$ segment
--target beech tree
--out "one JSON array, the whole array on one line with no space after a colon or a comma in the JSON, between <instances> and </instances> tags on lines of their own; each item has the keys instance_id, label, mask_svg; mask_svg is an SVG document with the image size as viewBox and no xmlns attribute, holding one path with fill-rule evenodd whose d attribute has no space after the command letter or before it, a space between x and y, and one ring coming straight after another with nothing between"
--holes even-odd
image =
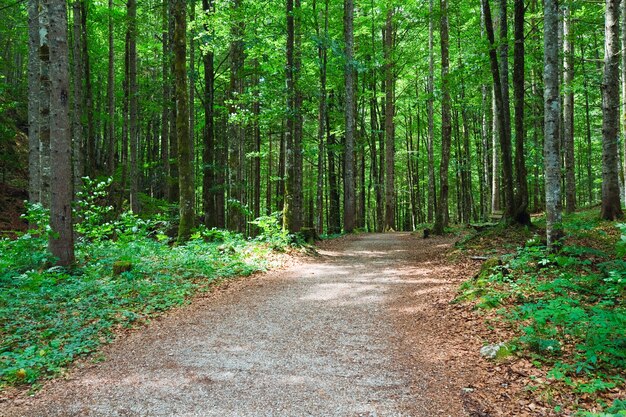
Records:
<instances>
[{"instance_id":1,"label":"beech tree","mask_svg":"<svg viewBox=\"0 0 626 417\"><path fill-rule=\"evenodd\" d=\"M68 57L69 53L67 37L67 9L65 0L43 0L43 9L48 15L49 74L51 83L50 88L50 148L51 160L55 162L50 167L50 225L52 232L49 239L49 248L51 253L58 258L58 264L64 266L71 265L74 261L74 248L72 216L72 200L73 196L72 181L70 117L70 78Z\"/></svg>"},{"instance_id":2,"label":"beech tree","mask_svg":"<svg viewBox=\"0 0 626 417\"><path fill-rule=\"evenodd\" d=\"M619 137L619 54L620 50L619 35L619 19L620 13L619 0L607 0L605 18L605 46L604 69L602 83L602 112L603 116L602 131L603 137L602 144L602 194L601 217L606 220L612 220L623 217L620 200L619 177L618 163L619 159L618 143Z\"/></svg>"}]
</instances>

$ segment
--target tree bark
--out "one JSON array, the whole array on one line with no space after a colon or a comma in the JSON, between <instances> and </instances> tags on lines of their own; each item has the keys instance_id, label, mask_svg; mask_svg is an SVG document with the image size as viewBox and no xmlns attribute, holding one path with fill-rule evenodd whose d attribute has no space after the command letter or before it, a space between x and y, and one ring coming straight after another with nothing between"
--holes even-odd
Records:
<instances>
[{"instance_id":1,"label":"tree bark","mask_svg":"<svg viewBox=\"0 0 626 417\"><path fill-rule=\"evenodd\" d=\"M490 51L489 51L492 75L494 82L495 109L498 122L498 130L501 154L502 172L502 186L504 193L504 209L503 220L510 221L514 218L515 210L514 203L513 184L510 131L510 120L507 127L507 121L510 117L508 107L505 103L504 87L502 84L503 77L500 73L495 45L495 40L490 8L488 0L482 0L487 35L490 46Z\"/></svg>"},{"instance_id":2,"label":"tree bark","mask_svg":"<svg viewBox=\"0 0 626 417\"><path fill-rule=\"evenodd\" d=\"M546 224L547 244L549 251L558 247L563 236L561 215L562 210L561 203L561 174L559 144L559 121L560 115L559 80L559 54L558 43L554 41L558 35L558 25L559 25L557 0L544 0L544 118L544 157L546 204Z\"/></svg>"},{"instance_id":3,"label":"tree bark","mask_svg":"<svg viewBox=\"0 0 626 417\"><path fill-rule=\"evenodd\" d=\"M215 144L214 121L214 52L206 47L203 51L204 79L205 83L204 87L204 117L205 127L203 137L203 199L204 221L206 226L210 228L217 226L216 218L215 195ZM202 3L204 12L208 14L213 12L213 0L203 0ZM210 28L205 23L204 30L211 34Z\"/></svg>"},{"instance_id":4,"label":"tree bark","mask_svg":"<svg viewBox=\"0 0 626 417\"><path fill-rule=\"evenodd\" d=\"M515 40L514 51L514 61L513 76L515 108L515 168L517 192L514 217L515 222L522 225L531 225L530 216L528 213L528 193L527 176L524 145L526 137L524 122L525 61L524 16L525 13L524 0L515 0L514 9L515 16L514 21L514 36Z\"/></svg>"},{"instance_id":5,"label":"tree bark","mask_svg":"<svg viewBox=\"0 0 626 417\"><path fill-rule=\"evenodd\" d=\"M565 7L563 12L564 16L563 23L563 47L564 57L563 62L564 66L563 73L564 86L563 119L564 124L563 131L564 135L563 139L565 170L565 189L566 213L573 213L576 208L576 189L575 168L574 145L574 104L573 79L574 75L573 56L573 37L571 29L572 21L570 7Z\"/></svg>"},{"instance_id":6,"label":"tree bark","mask_svg":"<svg viewBox=\"0 0 626 417\"><path fill-rule=\"evenodd\" d=\"M108 63L107 86L107 111L108 115L107 124L107 153L106 157L107 165L107 171L109 175L113 175L115 168L115 88L114 55L114 43L113 20L113 0L109 0L108 7Z\"/></svg>"},{"instance_id":7,"label":"tree bark","mask_svg":"<svg viewBox=\"0 0 626 417\"><path fill-rule=\"evenodd\" d=\"M392 230L396 229L395 196L395 125L394 121L395 111L395 82L393 50L394 46L394 36L393 19L394 11L392 5L387 12L383 39L385 67L385 136L386 140L385 159L386 172L385 181L385 230Z\"/></svg>"},{"instance_id":8,"label":"tree bark","mask_svg":"<svg viewBox=\"0 0 626 417\"><path fill-rule=\"evenodd\" d=\"M130 161L130 207L132 212L139 213L140 209L139 200L139 188L138 181L139 177L138 162L138 148L139 144L138 129L138 98L137 75L137 52L136 48L137 34L137 5L136 0L128 0L128 23L129 41L128 45L129 49L129 127Z\"/></svg>"},{"instance_id":9,"label":"tree bark","mask_svg":"<svg viewBox=\"0 0 626 417\"><path fill-rule=\"evenodd\" d=\"M40 89L40 64L39 49L40 43L39 34L40 30L39 19L39 0L28 0L28 127L29 149L29 202L38 204L41 200L40 143L39 134L40 127L39 123Z\"/></svg>"},{"instance_id":10,"label":"tree bark","mask_svg":"<svg viewBox=\"0 0 626 417\"><path fill-rule=\"evenodd\" d=\"M602 194L601 219L612 220L623 217L620 200L619 177L618 163L619 157L618 143L619 139L619 55L620 51L619 32L619 20L620 13L619 0L606 0L605 25L605 47L604 70L602 84L602 102L603 122L602 131L603 135L602 148Z\"/></svg>"},{"instance_id":11,"label":"tree bark","mask_svg":"<svg viewBox=\"0 0 626 417\"><path fill-rule=\"evenodd\" d=\"M441 154L440 175L440 189L438 201L438 206L435 215L435 222L433 228L433 234L442 235L449 221L448 204L448 176L451 140L451 103L449 81L449 37L448 14L448 7L447 0L440 0L440 16L441 70L442 102L441 108L442 116Z\"/></svg>"},{"instance_id":12,"label":"tree bark","mask_svg":"<svg viewBox=\"0 0 626 417\"><path fill-rule=\"evenodd\" d=\"M192 166L191 139L189 132L189 101L187 81L186 52L186 0L175 0L173 12L175 24L174 37L175 70L174 75L176 87L175 91L177 115L176 124L178 147L179 185L180 194L179 199L180 220L178 232L178 244L189 240L194 221L194 182Z\"/></svg>"},{"instance_id":13,"label":"tree bark","mask_svg":"<svg viewBox=\"0 0 626 417\"><path fill-rule=\"evenodd\" d=\"M39 126L41 183L40 181L41 193L40 200L43 206L47 208L50 207L50 191L51 171L50 146L51 134L50 129L51 93L50 64L50 8L53 3L42 1L39 13L39 33L40 37L39 50L39 83L40 91L39 96Z\"/></svg>"},{"instance_id":14,"label":"tree bark","mask_svg":"<svg viewBox=\"0 0 626 417\"><path fill-rule=\"evenodd\" d=\"M429 60L429 67L427 85L428 94L427 105L428 129L428 141L427 145L428 163L428 199L427 218L430 223L434 218L434 214L437 205L435 180L434 157L434 44L433 40L434 36L434 17L433 4L434 0L429 0L429 36L428 40Z\"/></svg>"},{"instance_id":15,"label":"tree bark","mask_svg":"<svg viewBox=\"0 0 626 417\"><path fill-rule=\"evenodd\" d=\"M65 0L45 0L43 4L49 16L49 46L51 91L50 98L51 115L50 120L51 152L51 158L54 162L51 168L50 224L52 232L49 239L49 248L52 254L58 259L57 264L64 266L71 265L74 261L74 249L72 219L72 195L71 136L69 110L69 101L70 93L67 30L67 8Z\"/></svg>"},{"instance_id":16,"label":"tree bark","mask_svg":"<svg viewBox=\"0 0 626 417\"><path fill-rule=\"evenodd\" d=\"M355 83L356 70L354 66L354 34L353 30L354 12L354 0L344 0L344 31L345 53L346 64L345 65L345 138L344 161L344 231L349 234L353 231L355 224L356 200L355 202L354 159L355 129L355 102L356 98Z\"/></svg>"},{"instance_id":17,"label":"tree bark","mask_svg":"<svg viewBox=\"0 0 626 417\"><path fill-rule=\"evenodd\" d=\"M162 84L162 92L163 98L161 114L161 145L160 143L161 152L160 156L162 166L161 185L160 195L165 198L168 196L169 187L168 186L170 166L169 143L170 103L170 83L169 78L170 74L170 70L169 32L168 30L169 26L169 11L168 2L164 0L162 6Z\"/></svg>"}]
</instances>

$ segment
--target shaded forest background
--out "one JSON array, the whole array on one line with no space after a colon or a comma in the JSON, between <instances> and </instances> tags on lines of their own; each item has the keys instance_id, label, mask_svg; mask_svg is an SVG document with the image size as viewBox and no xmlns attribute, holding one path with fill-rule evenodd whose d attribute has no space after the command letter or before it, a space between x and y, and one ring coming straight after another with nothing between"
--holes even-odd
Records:
<instances>
[{"instance_id":1,"label":"shaded forest background","mask_svg":"<svg viewBox=\"0 0 626 417\"><path fill-rule=\"evenodd\" d=\"M610 165L611 184L624 196L624 145L617 123L603 113L603 90L607 106L622 110L618 80L607 79L607 68L617 70L624 56L625 35L619 39L619 2L570 1L542 4L536 0L508 2L386 1L288 0L284 2L236 0L113 2L78 0L68 3L68 22L72 171L74 193L82 188L82 177L113 177L111 201L117 212L128 209L146 215L180 210L181 222L255 234L251 219L284 210L284 225L293 233L304 227L330 234L348 231L414 230L432 222L440 233L449 222L466 223L498 219L527 224L530 214L546 209L546 183L558 185L563 191L558 198L567 211L616 199L603 194L603 169ZM0 166L3 189L20 197L30 170L29 200L47 205L50 193L50 142L46 43L47 1L3 1L0 40L2 44L0 118ZM550 76L544 53L556 50L558 119L555 135L558 165L544 164L546 77ZM556 11L554 33L544 25L552 3ZM602 211L607 218L621 217L621 210ZM556 167L557 177L546 177L548 166ZM604 121L618 129L611 139ZM611 41L618 53L605 53ZM610 26L608 16L618 19Z\"/></svg>"}]
</instances>

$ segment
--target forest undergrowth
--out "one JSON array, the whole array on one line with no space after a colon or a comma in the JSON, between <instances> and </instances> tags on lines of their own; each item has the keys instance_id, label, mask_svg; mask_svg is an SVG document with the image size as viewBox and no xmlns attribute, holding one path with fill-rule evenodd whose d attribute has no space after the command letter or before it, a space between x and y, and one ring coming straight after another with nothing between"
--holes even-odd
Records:
<instances>
[{"instance_id":1,"label":"forest undergrowth","mask_svg":"<svg viewBox=\"0 0 626 417\"><path fill-rule=\"evenodd\" d=\"M471 254L489 255L479 274L461 286L457 302L471 303L476 312L484 318L488 328L506 340L497 353L496 360L506 362L523 360L540 373L529 374L528 390L535 391L540 399L557 413L566 410L579 410L579 416L615 416L626 415L625 377L626 371L626 224L598 220L596 210L587 210L564 216L563 225L565 237L559 251L547 252L543 238L543 219L536 219L534 229L527 228L507 229L496 227L481 233L473 234L459 242L458 247ZM603 410L599 415L583 410Z\"/></svg>"},{"instance_id":2,"label":"forest undergrowth","mask_svg":"<svg viewBox=\"0 0 626 417\"><path fill-rule=\"evenodd\" d=\"M190 241L183 245L175 245L172 232L175 216L162 215L139 218L128 211L116 216L112 207L105 204L111 182L85 179L84 190L79 194L75 208L77 239L77 263L71 268L57 267L47 248L49 225L48 212L39 205L30 205L25 216L31 228L14 238L0 239L0 392L10 386L26 386L36 391L43 380L60 374L76 359L96 351L99 346L112 340L118 330L144 323L162 312L186 302L196 293L208 290L217 283L229 277L248 275L281 263L279 254L293 247L294 238L283 231L277 215L261 217L254 222L258 229L256 238L246 238L239 234L227 231L203 228L196 229Z\"/></svg>"}]
</instances>

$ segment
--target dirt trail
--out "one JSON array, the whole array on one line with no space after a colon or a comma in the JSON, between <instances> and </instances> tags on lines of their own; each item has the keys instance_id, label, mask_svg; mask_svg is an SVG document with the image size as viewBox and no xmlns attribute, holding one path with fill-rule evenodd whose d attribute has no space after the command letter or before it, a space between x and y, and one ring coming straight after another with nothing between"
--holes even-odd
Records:
<instances>
[{"instance_id":1,"label":"dirt trail","mask_svg":"<svg viewBox=\"0 0 626 417\"><path fill-rule=\"evenodd\" d=\"M423 239L403 233L352 236L322 245L319 256L295 264L287 269L241 281L235 287L177 310L146 328L132 333L103 349L106 361L72 370L69 379L49 383L35 398L0 405L0 416L427 416L472 416L464 407L462 389L472 370L471 358L475 349L462 346L461 338L454 337L453 322L446 307L462 272L446 264L445 255L452 241L444 238Z\"/></svg>"}]
</instances>

